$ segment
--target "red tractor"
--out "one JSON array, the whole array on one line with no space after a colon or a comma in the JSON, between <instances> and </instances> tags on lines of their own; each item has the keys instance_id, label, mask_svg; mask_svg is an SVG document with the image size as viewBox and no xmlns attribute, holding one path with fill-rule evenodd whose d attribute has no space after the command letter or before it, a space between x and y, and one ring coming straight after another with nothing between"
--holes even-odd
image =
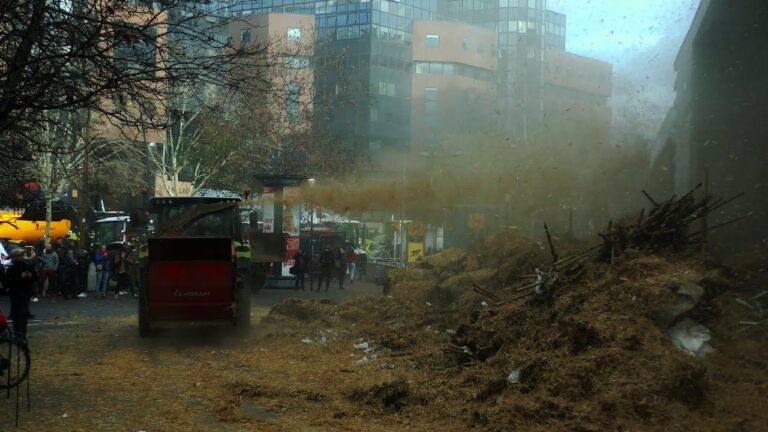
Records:
<instances>
[{"instance_id":1,"label":"red tractor","mask_svg":"<svg viewBox=\"0 0 768 432\"><path fill-rule=\"evenodd\" d=\"M250 252L250 245L243 241L238 198L192 197L175 197L171 198L152 198L149 210L156 215L155 233L140 251L142 281L139 293L139 332L141 336L149 335L151 327L161 322L180 321L230 322L243 334L249 330L251 289L262 288L253 284L263 284L266 263L285 255L285 240L267 234L255 233L250 240L260 252L254 257Z\"/></svg>"}]
</instances>

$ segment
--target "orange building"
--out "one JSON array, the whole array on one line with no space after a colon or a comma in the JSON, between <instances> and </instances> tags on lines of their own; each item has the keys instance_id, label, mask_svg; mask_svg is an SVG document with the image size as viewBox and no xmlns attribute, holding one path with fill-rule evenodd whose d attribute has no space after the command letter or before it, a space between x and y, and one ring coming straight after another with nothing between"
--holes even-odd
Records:
<instances>
[{"instance_id":1,"label":"orange building","mask_svg":"<svg viewBox=\"0 0 768 432\"><path fill-rule=\"evenodd\" d=\"M547 49L544 58L542 100L546 128L555 140L567 136L569 140L588 143L593 149L608 145L610 140L611 110L608 101L612 94L612 65L598 60L573 54L559 49Z\"/></svg>"},{"instance_id":2,"label":"orange building","mask_svg":"<svg viewBox=\"0 0 768 432\"><path fill-rule=\"evenodd\" d=\"M167 102L165 98L165 85L161 80L163 72L163 57L159 51L167 44L168 32L168 13L138 6L127 5L114 14L114 26L109 31L109 35L117 39L114 50L115 60L117 67L124 68L130 73L138 73L141 67L148 67L155 75L145 88L136 90L136 97L144 97L143 113L136 104L129 100L105 100L100 103L103 112L91 112L88 137L94 140L123 140L141 142L154 142L161 143L165 141L165 132L159 125L164 122ZM146 103L154 98L154 103ZM116 115L105 115L110 112Z\"/></svg>"},{"instance_id":3,"label":"orange building","mask_svg":"<svg viewBox=\"0 0 768 432\"><path fill-rule=\"evenodd\" d=\"M234 46L251 45L264 48L254 67L264 67L265 71L264 79L268 81L270 89L267 93L267 100L258 102L269 111L274 125L271 129L276 135L276 139L289 133L305 131L311 127L314 93L314 77L312 65L315 42L315 19L314 15L282 14L275 13L242 17L231 22L229 31L231 40Z\"/></svg>"},{"instance_id":4,"label":"orange building","mask_svg":"<svg viewBox=\"0 0 768 432\"><path fill-rule=\"evenodd\" d=\"M495 32L464 23L441 21L416 21L413 25L411 107L411 148L413 152L432 152L441 137L440 131L446 131L449 126L459 124L475 111L480 100L495 95L496 45L497 36Z\"/></svg>"}]
</instances>

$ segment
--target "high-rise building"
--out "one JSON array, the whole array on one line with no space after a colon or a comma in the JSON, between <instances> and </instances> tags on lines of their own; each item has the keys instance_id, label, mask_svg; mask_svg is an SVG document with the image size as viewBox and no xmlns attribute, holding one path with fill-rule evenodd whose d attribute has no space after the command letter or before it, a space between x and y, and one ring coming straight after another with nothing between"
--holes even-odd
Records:
<instances>
[{"instance_id":1,"label":"high-rise building","mask_svg":"<svg viewBox=\"0 0 768 432\"><path fill-rule=\"evenodd\" d=\"M325 128L350 150L370 159L373 166L392 167L391 153L432 151L428 137L439 107L467 107L473 101L490 94L494 97L483 105L505 115L503 124L523 140L548 127L545 112L571 103L583 114L595 113L607 136L610 120L606 113L610 88L595 88L584 79L564 78L569 73L586 78L595 71L601 77L609 76L601 84L610 83L610 65L592 60L567 54L565 50L566 17L547 8L547 0L363 0L311 1L301 0L242 0L231 5L235 18L278 13L314 15L317 39L314 70L319 106L315 127Z\"/></svg>"}]
</instances>

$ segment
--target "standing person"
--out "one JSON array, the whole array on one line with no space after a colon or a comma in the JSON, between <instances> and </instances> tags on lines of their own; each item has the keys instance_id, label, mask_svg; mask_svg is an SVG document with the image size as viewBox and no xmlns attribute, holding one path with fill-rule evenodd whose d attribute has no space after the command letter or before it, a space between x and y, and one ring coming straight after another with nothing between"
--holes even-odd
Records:
<instances>
[{"instance_id":1,"label":"standing person","mask_svg":"<svg viewBox=\"0 0 768 432\"><path fill-rule=\"evenodd\" d=\"M77 272L77 279L76 296L79 298L83 298L87 297L88 282L89 270L91 261L90 256L87 250L83 249L78 253L77 260L78 265Z\"/></svg>"},{"instance_id":2,"label":"standing person","mask_svg":"<svg viewBox=\"0 0 768 432\"><path fill-rule=\"evenodd\" d=\"M138 297L138 293L135 291L138 286L140 273L139 272L139 261L135 245L131 243L128 245L127 256L128 270L130 281L130 292L133 297Z\"/></svg>"},{"instance_id":3,"label":"standing person","mask_svg":"<svg viewBox=\"0 0 768 432\"><path fill-rule=\"evenodd\" d=\"M338 283L339 289L344 290L344 282L346 275L347 270L345 257L345 253L343 248L339 248L336 252L334 258L334 265L336 272Z\"/></svg>"},{"instance_id":4,"label":"standing person","mask_svg":"<svg viewBox=\"0 0 768 432\"><path fill-rule=\"evenodd\" d=\"M299 250L294 256L293 258L295 262L294 267L295 271L294 273L296 278L295 281L295 289L300 289L303 291L305 290L304 283L304 278L307 267L307 258L303 251Z\"/></svg>"},{"instance_id":5,"label":"standing person","mask_svg":"<svg viewBox=\"0 0 768 432\"><path fill-rule=\"evenodd\" d=\"M326 247L320 255L319 262L320 260L320 272L317 287L317 291L319 292L321 288L323 282L325 279L325 291L327 292L329 288L331 277L334 267L334 259L333 254L330 249Z\"/></svg>"},{"instance_id":6,"label":"standing person","mask_svg":"<svg viewBox=\"0 0 768 432\"><path fill-rule=\"evenodd\" d=\"M106 298L109 276L111 268L111 257L108 252L106 245L102 245L95 254L94 259L94 263L96 267L96 294L97 298Z\"/></svg>"},{"instance_id":7,"label":"standing person","mask_svg":"<svg viewBox=\"0 0 768 432\"><path fill-rule=\"evenodd\" d=\"M78 269L78 263L73 251L75 250L71 249L67 249L66 254L63 260L64 264L63 269L61 272L60 285L61 292L64 299L75 298L77 289L76 285L77 281L76 281Z\"/></svg>"},{"instance_id":8,"label":"standing person","mask_svg":"<svg viewBox=\"0 0 768 432\"><path fill-rule=\"evenodd\" d=\"M356 278L356 265L358 260L357 255L354 249L351 244L347 246L345 253L346 263L347 267L347 271L349 275L350 280L350 284L352 284Z\"/></svg>"},{"instance_id":9,"label":"standing person","mask_svg":"<svg viewBox=\"0 0 768 432\"><path fill-rule=\"evenodd\" d=\"M67 277L66 272L68 267L67 258L67 251L61 242L62 240L60 237L57 242L57 246L53 247L55 251L58 256L57 281L57 289L54 295L60 295L64 296L68 290L67 281Z\"/></svg>"},{"instance_id":10,"label":"standing person","mask_svg":"<svg viewBox=\"0 0 768 432\"><path fill-rule=\"evenodd\" d=\"M29 263L37 274L39 274L43 265L41 260L39 256L36 251L36 247L29 247L27 250L27 259ZM40 294L40 285L36 278L33 283L33 294L31 298L31 302L38 302Z\"/></svg>"},{"instance_id":11,"label":"standing person","mask_svg":"<svg viewBox=\"0 0 768 432\"><path fill-rule=\"evenodd\" d=\"M25 259L24 254L24 250L17 248L12 251L12 266L7 270L5 280L9 290L10 304L10 314L13 318L13 331L15 336L26 342L27 322L29 318L29 304L32 294L32 285L37 276L37 274L32 267Z\"/></svg>"},{"instance_id":12,"label":"standing person","mask_svg":"<svg viewBox=\"0 0 768 432\"><path fill-rule=\"evenodd\" d=\"M54 250L52 245L48 244L46 247L44 252L41 257L42 264L42 268L39 281L39 285L43 290L43 297L49 296L52 292L54 296L57 288L57 272L59 265L59 256ZM49 282L47 286L45 285L46 281Z\"/></svg>"},{"instance_id":13,"label":"standing person","mask_svg":"<svg viewBox=\"0 0 768 432\"><path fill-rule=\"evenodd\" d=\"M130 290L133 295L133 290L130 286L130 266L128 253L126 248L122 248L116 255L114 259L114 271L117 282L116 295L113 297L118 298L120 294L125 294Z\"/></svg>"}]
</instances>

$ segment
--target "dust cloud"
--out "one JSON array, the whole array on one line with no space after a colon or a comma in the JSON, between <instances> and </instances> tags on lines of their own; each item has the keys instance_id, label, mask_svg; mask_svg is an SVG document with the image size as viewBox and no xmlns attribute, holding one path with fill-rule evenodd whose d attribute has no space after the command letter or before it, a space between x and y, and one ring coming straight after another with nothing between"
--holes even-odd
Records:
<instances>
[{"instance_id":1,"label":"dust cloud","mask_svg":"<svg viewBox=\"0 0 768 432\"><path fill-rule=\"evenodd\" d=\"M647 183L648 164L645 150L642 145L625 149L606 146L600 149L589 149L589 144L563 140L557 143L517 145L501 137L501 146L468 138L454 141L455 148L465 151L447 152L452 156L432 158L415 173L388 180L364 180L302 186L301 200L349 217L361 217L372 214L388 214L396 219L409 219L442 226L446 212L459 207L470 207L494 210L502 220L501 225L508 227L540 226L543 221L566 228L573 213L574 232L586 235L609 220L644 205L641 191Z\"/></svg>"}]
</instances>

